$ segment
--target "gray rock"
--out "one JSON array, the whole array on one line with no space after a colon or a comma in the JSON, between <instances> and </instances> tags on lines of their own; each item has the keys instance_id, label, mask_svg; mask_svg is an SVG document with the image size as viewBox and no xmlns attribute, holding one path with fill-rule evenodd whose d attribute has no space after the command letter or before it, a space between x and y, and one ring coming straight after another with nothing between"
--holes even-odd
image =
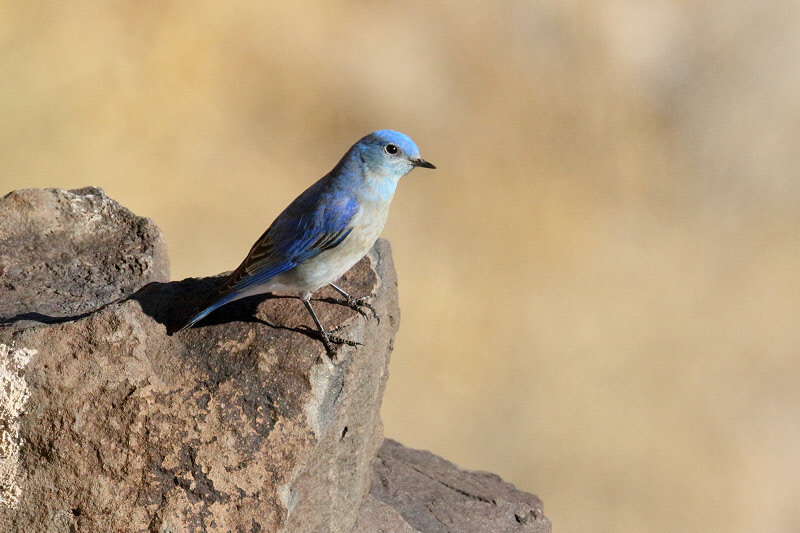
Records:
<instances>
[{"instance_id":1,"label":"gray rock","mask_svg":"<svg viewBox=\"0 0 800 533\"><path fill-rule=\"evenodd\" d=\"M0 319L0 323L23 319L52 322L54 318L79 315L131 294L151 281L169 281L169 264L165 245L158 227L149 219L137 216L110 198L99 188L87 187L71 191L56 189L30 189L11 192L0 199Z\"/></svg>"},{"instance_id":2,"label":"gray rock","mask_svg":"<svg viewBox=\"0 0 800 533\"><path fill-rule=\"evenodd\" d=\"M536 496L520 491L494 474L462 470L455 465L426 451L409 449L387 438L379 451L374 467L374 474L370 495L396 510L412 529L424 533L439 533L530 532L543 533L552 531L550 521L544 516L542 503ZM363 533L383 530L366 528L367 519L358 518ZM375 512L368 506L362 513L362 517Z\"/></svg>"},{"instance_id":3,"label":"gray rock","mask_svg":"<svg viewBox=\"0 0 800 533\"><path fill-rule=\"evenodd\" d=\"M356 525L352 533L415 533L420 531L412 528L394 508L369 494L361 507Z\"/></svg>"}]
</instances>

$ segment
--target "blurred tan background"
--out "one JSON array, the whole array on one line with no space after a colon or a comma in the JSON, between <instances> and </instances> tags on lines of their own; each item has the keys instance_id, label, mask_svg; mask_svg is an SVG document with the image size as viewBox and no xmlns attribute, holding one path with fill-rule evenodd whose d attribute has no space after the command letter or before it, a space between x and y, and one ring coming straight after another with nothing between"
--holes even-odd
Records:
<instances>
[{"instance_id":1,"label":"blurred tan background","mask_svg":"<svg viewBox=\"0 0 800 533\"><path fill-rule=\"evenodd\" d=\"M399 276L403 317L383 411L387 434L410 446L432 450L464 467L492 471L542 498L557 531L799 531L800 525L800 4L795 2L651 1L344 2L282 3L250 1L49 2L0 0L0 194L17 188L102 186L112 198L160 225L170 248L174 280L233 269L283 206L332 167L352 142L374 129L394 128L410 135L439 170L414 172L401 181L385 235L391 239Z\"/></svg>"}]
</instances>

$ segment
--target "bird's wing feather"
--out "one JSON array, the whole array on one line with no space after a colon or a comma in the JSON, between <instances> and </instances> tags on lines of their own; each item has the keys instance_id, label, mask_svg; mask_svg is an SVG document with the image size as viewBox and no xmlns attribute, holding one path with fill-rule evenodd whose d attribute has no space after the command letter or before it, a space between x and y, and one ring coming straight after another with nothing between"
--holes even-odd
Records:
<instances>
[{"instance_id":1,"label":"bird's wing feather","mask_svg":"<svg viewBox=\"0 0 800 533\"><path fill-rule=\"evenodd\" d=\"M350 234L359 215L359 202L355 196L334 194L327 191L315 191L314 186L296 199L275 221L254 245L243 262L215 292L218 298L262 283L339 244Z\"/></svg>"}]
</instances>

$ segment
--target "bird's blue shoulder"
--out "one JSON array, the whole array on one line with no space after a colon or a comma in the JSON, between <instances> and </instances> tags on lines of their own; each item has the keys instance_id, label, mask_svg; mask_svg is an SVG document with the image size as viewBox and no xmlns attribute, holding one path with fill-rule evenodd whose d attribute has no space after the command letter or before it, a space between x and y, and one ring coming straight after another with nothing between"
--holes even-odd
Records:
<instances>
[{"instance_id":1,"label":"bird's blue shoulder","mask_svg":"<svg viewBox=\"0 0 800 533\"><path fill-rule=\"evenodd\" d=\"M356 195L350 190L340 186L329 175L313 185L296 199L279 215L265 235L276 251L292 262L301 262L326 249L339 244L350 231L360 206Z\"/></svg>"}]
</instances>

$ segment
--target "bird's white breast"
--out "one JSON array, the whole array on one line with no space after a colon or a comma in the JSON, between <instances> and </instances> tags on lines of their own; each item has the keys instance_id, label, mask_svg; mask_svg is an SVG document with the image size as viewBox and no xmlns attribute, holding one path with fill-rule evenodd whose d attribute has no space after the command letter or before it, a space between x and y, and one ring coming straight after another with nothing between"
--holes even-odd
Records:
<instances>
[{"instance_id":1,"label":"bird's white breast","mask_svg":"<svg viewBox=\"0 0 800 533\"><path fill-rule=\"evenodd\" d=\"M390 201L362 201L353 230L338 246L325 251L301 264L289 271L270 280L269 291L283 292L310 293L337 280L366 254L380 235L387 219Z\"/></svg>"}]
</instances>

